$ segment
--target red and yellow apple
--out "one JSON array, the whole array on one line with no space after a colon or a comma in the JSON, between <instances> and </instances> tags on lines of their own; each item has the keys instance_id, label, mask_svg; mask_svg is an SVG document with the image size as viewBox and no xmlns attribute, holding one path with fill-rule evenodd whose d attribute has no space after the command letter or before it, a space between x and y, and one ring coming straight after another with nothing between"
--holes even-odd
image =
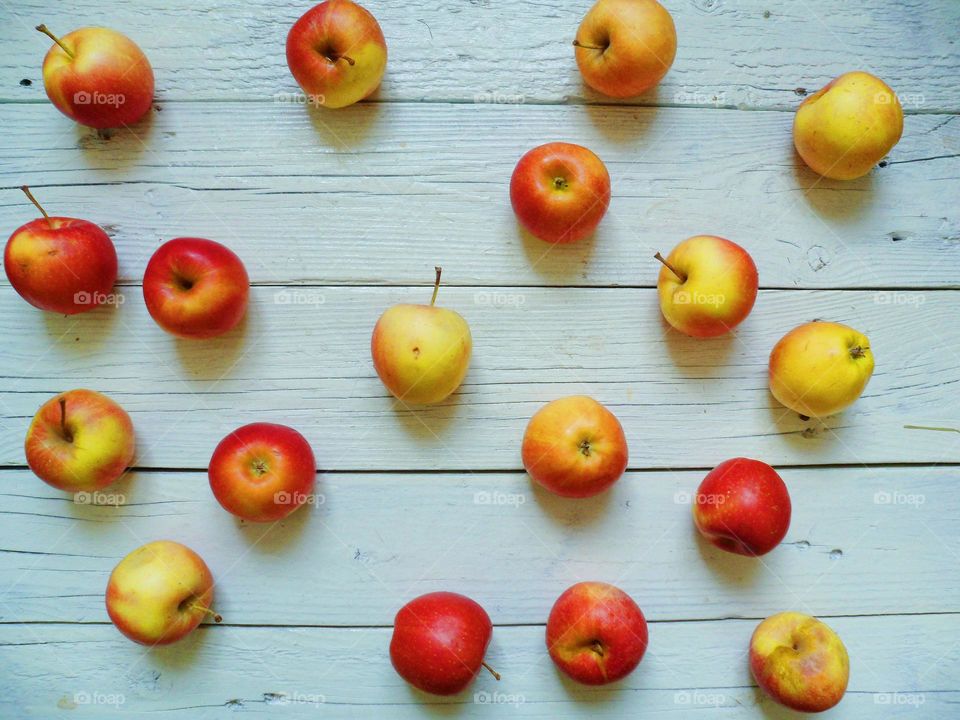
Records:
<instances>
[{"instance_id":1,"label":"red and yellow apple","mask_svg":"<svg viewBox=\"0 0 960 720\"><path fill-rule=\"evenodd\" d=\"M609 207L611 192L609 174L603 162L590 149L570 143L553 142L533 148L521 158L514 170L510 185L510 198L515 213L520 223L532 234L542 240L553 243L572 243L593 233Z\"/></svg>"},{"instance_id":2,"label":"red and yellow apple","mask_svg":"<svg viewBox=\"0 0 960 720\"><path fill-rule=\"evenodd\" d=\"M7 277L14 289L30 304L40 309L63 314L74 314L86 311L107 300L116 280L118 268L117 255L112 241L100 227L88 221L73 218L48 216L25 185L22 190L36 206L43 216L27 223L13 232L5 247L4 266Z\"/></svg>"},{"instance_id":3,"label":"red and yellow apple","mask_svg":"<svg viewBox=\"0 0 960 720\"><path fill-rule=\"evenodd\" d=\"M814 321L796 327L779 340L771 352L769 360L769 385L771 393L780 403L803 416L821 418L835 414L849 406L861 395L874 370L874 358L867 336L841 323Z\"/></svg>"},{"instance_id":4,"label":"red and yellow apple","mask_svg":"<svg viewBox=\"0 0 960 720\"><path fill-rule=\"evenodd\" d=\"M791 709L811 713L825 711L839 703L845 693L849 678L849 660L846 648L836 633L821 620L796 612L783 612L767 618L757 626L750 641L749 660L751 671L761 689L778 702Z\"/></svg>"},{"instance_id":5,"label":"red and yellow apple","mask_svg":"<svg viewBox=\"0 0 960 720\"><path fill-rule=\"evenodd\" d=\"M753 307L758 291L758 273L752 258L743 248L727 239L715 236L703 235L689 238L676 246L665 260L658 252L655 257L662 263L657 284L660 306L663 316L672 327L689 336L702 338L719 336L730 331L745 319Z\"/></svg>"},{"instance_id":6,"label":"red and yellow apple","mask_svg":"<svg viewBox=\"0 0 960 720\"><path fill-rule=\"evenodd\" d=\"M241 259L225 246L207 239L186 237L170 240L157 249L147 264L143 280L143 294L148 311L157 324L168 332L183 338L210 338L226 333L240 323L247 308L249 289L249 279Z\"/></svg>"},{"instance_id":7,"label":"red and yellow apple","mask_svg":"<svg viewBox=\"0 0 960 720\"><path fill-rule=\"evenodd\" d=\"M311 103L331 108L341 108L355 103L369 96L379 86L386 67L387 57L386 43L378 22L370 12L350 0L326 0L305 13L292 27L286 40L286 55L289 68Z\"/></svg>"},{"instance_id":8,"label":"red and yellow apple","mask_svg":"<svg viewBox=\"0 0 960 720\"><path fill-rule=\"evenodd\" d=\"M796 112L793 128L794 143L799 155L812 170L825 177L841 180L855 179L866 174L887 155L900 139L903 129L903 111L898 97L882 80L866 72L859 71L842 74L803 101Z\"/></svg>"},{"instance_id":9,"label":"red and yellow apple","mask_svg":"<svg viewBox=\"0 0 960 720\"><path fill-rule=\"evenodd\" d=\"M677 47L676 29L670 13L656 0L598 0L589 11L579 26L574 44L576 61L584 81L595 90L612 97L623 98L635 96L655 86L665 75L674 61Z\"/></svg>"},{"instance_id":10,"label":"red and yellow apple","mask_svg":"<svg viewBox=\"0 0 960 720\"><path fill-rule=\"evenodd\" d=\"M521 452L523 465L533 480L551 492L565 497L582 498L598 494L606 490L622 476L628 464L628 447L622 427L616 416L602 404L587 396L570 396L552 401L536 412L529 422L524 435Z\"/></svg>"},{"instance_id":11,"label":"red and yellow apple","mask_svg":"<svg viewBox=\"0 0 960 720\"><path fill-rule=\"evenodd\" d=\"M768 553L780 543L788 530L791 517L791 501L785 484L777 472L764 462L746 458L735 458L723 462L708 473L698 488L693 505L694 522L700 533L718 548L729 552L750 556L759 556Z\"/></svg>"},{"instance_id":12,"label":"red and yellow apple","mask_svg":"<svg viewBox=\"0 0 960 720\"><path fill-rule=\"evenodd\" d=\"M381 316L375 326L371 340L371 352L375 369L382 382L395 397L407 404L435 404L443 401L460 386L468 370L472 347L472 337L466 320L455 311L435 306L442 270L438 266L431 305L399 304L388 308Z\"/></svg>"},{"instance_id":13,"label":"red and yellow apple","mask_svg":"<svg viewBox=\"0 0 960 720\"><path fill-rule=\"evenodd\" d=\"M415 687L425 692L440 695L452 695L462 691L474 680L481 667L486 667L499 681L500 677L483 660L492 635L491 619L480 605L468 597L450 592L433 592L415 598L402 607L396 615L389 651L392 664L401 677Z\"/></svg>"},{"instance_id":14,"label":"red and yellow apple","mask_svg":"<svg viewBox=\"0 0 960 720\"><path fill-rule=\"evenodd\" d=\"M275 521L287 516L307 501L315 485L316 467L314 455L308 442L299 432L287 426L269 423L254 423L240 427L229 434L217 445L208 467L209 482L214 495L223 508L239 517L256 522Z\"/></svg>"},{"instance_id":15,"label":"red and yellow apple","mask_svg":"<svg viewBox=\"0 0 960 720\"><path fill-rule=\"evenodd\" d=\"M108 397L92 390L76 389L57 395L42 405L34 417L25 438L25 452L28 466L43 481L56 488L70 492L89 492L103 488L117 480L131 463L135 452L134 429L130 417L118 404Z\"/></svg>"},{"instance_id":16,"label":"red and yellow apple","mask_svg":"<svg viewBox=\"0 0 960 720\"><path fill-rule=\"evenodd\" d=\"M603 582L580 582L570 587L560 595L550 612L546 626L546 644L551 658L560 670L574 680L589 685L602 685L620 680L634 670L643 658L648 645L648 632L646 620L641 610L631 597L619 588Z\"/></svg>"},{"instance_id":17,"label":"red and yellow apple","mask_svg":"<svg viewBox=\"0 0 960 720\"><path fill-rule=\"evenodd\" d=\"M81 124L100 129L131 124L143 117L151 107L154 91L154 75L149 62L140 48L128 37L114 30L102 27L88 27L79 29L60 37L55 36L44 24L35 28L55 41L44 58L42 71L45 89L50 100L64 115Z\"/></svg>"},{"instance_id":18,"label":"red and yellow apple","mask_svg":"<svg viewBox=\"0 0 960 720\"><path fill-rule=\"evenodd\" d=\"M211 610L214 582L210 571L201 557L188 547L174 541L160 540L141 546L122 559L111 573L105 595L107 611L112 622L129 639L145 645L165 645L179 640L194 630L208 614L220 623L221 617Z\"/></svg>"}]
</instances>

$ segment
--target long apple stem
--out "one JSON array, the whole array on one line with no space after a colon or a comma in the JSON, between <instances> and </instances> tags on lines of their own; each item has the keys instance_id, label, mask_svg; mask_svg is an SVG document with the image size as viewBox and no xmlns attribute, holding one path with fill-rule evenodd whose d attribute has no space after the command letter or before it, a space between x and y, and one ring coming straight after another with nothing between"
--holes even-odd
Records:
<instances>
[{"instance_id":1,"label":"long apple stem","mask_svg":"<svg viewBox=\"0 0 960 720\"><path fill-rule=\"evenodd\" d=\"M69 442L73 440L66 424L66 398L61 397L59 400L60 414L60 426L63 437Z\"/></svg>"},{"instance_id":2,"label":"long apple stem","mask_svg":"<svg viewBox=\"0 0 960 720\"><path fill-rule=\"evenodd\" d=\"M679 271L670 263L664 258L660 252L657 252L654 257L658 260L678 277L682 282L686 282L687 278L684 274Z\"/></svg>"},{"instance_id":3,"label":"long apple stem","mask_svg":"<svg viewBox=\"0 0 960 720\"><path fill-rule=\"evenodd\" d=\"M28 186L24 185L20 189L25 193L28 198L38 209L51 227L53 227L53 223L48 214L33 195Z\"/></svg>"},{"instance_id":4,"label":"long apple stem","mask_svg":"<svg viewBox=\"0 0 960 720\"><path fill-rule=\"evenodd\" d=\"M946 432L951 432L960 433L960 429L948 427L921 426L917 425L904 425L903 427L906 429L911 429L924 430Z\"/></svg>"},{"instance_id":5,"label":"long apple stem","mask_svg":"<svg viewBox=\"0 0 960 720\"><path fill-rule=\"evenodd\" d=\"M589 45L584 44L575 39L572 44L576 47L587 49L590 49L604 51L606 50L606 48L597 46Z\"/></svg>"},{"instance_id":6,"label":"long apple stem","mask_svg":"<svg viewBox=\"0 0 960 720\"><path fill-rule=\"evenodd\" d=\"M489 671L497 681L501 681L501 675L497 672L489 665L484 661L482 661L482 667Z\"/></svg>"},{"instance_id":7,"label":"long apple stem","mask_svg":"<svg viewBox=\"0 0 960 720\"><path fill-rule=\"evenodd\" d=\"M442 267L438 266L435 266L436 277L435 278L435 283L430 305L434 306L438 295L440 284L442 271Z\"/></svg>"},{"instance_id":8,"label":"long apple stem","mask_svg":"<svg viewBox=\"0 0 960 720\"><path fill-rule=\"evenodd\" d=\"M194 603L187 607L194 609L199 609L208 614L213 618L216 623L222 623L222 616L214 611L210 608Z\"/></svg>"},{"instance_id":9,"label":"long apple stem","mask_svg":"<svg viewBox=\"0 0 960 720\"><path fill-rule=\"evenodd\" d=\"M40 24L35 29L51 38L71 59L75 59L74 53L69 49L66 46L62 41L47 28L45 24Z\"/></svg>"}]
</instances>

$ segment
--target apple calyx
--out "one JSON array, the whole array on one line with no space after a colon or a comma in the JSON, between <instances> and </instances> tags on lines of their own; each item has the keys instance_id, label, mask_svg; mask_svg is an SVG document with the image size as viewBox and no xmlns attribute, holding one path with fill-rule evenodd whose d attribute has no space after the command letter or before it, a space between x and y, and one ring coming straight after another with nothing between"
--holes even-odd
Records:
<instances>
[{"instance_id":1,"label":"apple calyx","mask_svg":"<svg viewBox=\"0 0 960 720\"><path fill-rule=\"evenodd\" d=\"M589 440L583 439L579 445L579 450L585 457L589 457L591 454L591 445Z\"/></svg>"},{"instance_id":2,"label":"apple calyx","mask_svg":"<svg viewBox=\"0 0 960 720\"><path fill-rule=\"evenodd\" d=\"M60 414L60 427L63 438L69 443L73 443L73 436L66 424L66 398L62 396L59 400Z\"/></svg>"},{"instance_id":3,"label":"apple calyx","mask_svg":"<svg viewBox=\"0 0 960 720\"><path fill-rule=\"evenodd\" d=\"M53 222L48 214L33 195L28 186L24 185L19 188L21 189L32 203L41 213L51 227L53 227Z\"/></svg>"},{"instance_id":4,"label":"apple calyx","mask_svg":"<svg viewBox=\"0 0 960 720\"><path fill-rule=\"evenodd\" d=\"M662 256L662 255L659 251L653 256L660 262L672 272L673 272L682 283L687 281L687 276L678 270Z\"/></svg>"},{"instance_id":5,"label":"apple calyx","mask_svg":"<svg viewBox=\"0 0 960 720\"><path fill-rule=\"evenodd\" d=\"M35 29L51 38L71 59L75 59L74 53L55 35L47 28L45 24L39 24Z\"/></svg>"},{"instance_id":6,"label":"apple calyx","mask_svg":"<svg viewBox=\"0 0 960 720\"><path fill-rule=\"evenodd\" d=\"M481 661L481 666L487 670L497 681L501 681L501 675L497 672L489 665L485 661Z\"/></svg>"},{"instance_id":7,"label":"apple calyx","mask_svg":"<svg viewBox=\"0 0 960 720\"><path fill-rule=\"evenodd\" d=\"M857 359L865 357L866 353L865 351L869 350L869 346L863 347L865 346L858 345L850 348L850 354L852 358Z\"/></svg>"},{"instance_id":8,"label":"apple calyx","mask_svg":"<svg viewBox=\"0 0 960 720\"><path fill-rule=\"evenodd\" d=\"M441 277L442 273L442 267L438 266L435 266L435 274L436 272L434 288L430 304L431 308L434 306L438 295L440 284Z\"/></svg>"}]
</instances>

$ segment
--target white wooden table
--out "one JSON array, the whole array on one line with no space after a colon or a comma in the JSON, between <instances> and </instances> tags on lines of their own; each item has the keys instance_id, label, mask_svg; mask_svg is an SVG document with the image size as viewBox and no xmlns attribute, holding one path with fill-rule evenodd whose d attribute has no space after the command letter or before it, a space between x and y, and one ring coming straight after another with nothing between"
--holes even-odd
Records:
<instances>
[{"instance_id":1,"label":"white wooden table","mask_svg":"<svg viewBox=\"0 0 960 720\"><path fill-rule=\"evenodd\" d=\"M30 309L5 282L0 288L0 717L222 718L240 712L269 717L788 718L754 687L744 657L758 619L787 608L818 615L839 631L853 658L849 693L825 718L960 718L960 434L903 429L905 424L960 427L960 82L960 5L954 0L872 3L855 0L669 0L680 37L676 63L658 90L628 103L612 103L583 88L569 43L588 4L510 0L368 1L388 39L387 79L374 101L337 112L312 111L288 100L297 89L283 58L285 34L308 1L0 0L0 225L6 234L36 215L16 188L28 182L51 212L90 219L108 229L120 253L122 305L71 318ZM26 470L22 442L30 417L48 396L80 385L105 391L130 411L138 434L137 468L109 492L122 496L118 507L79 505ZM156 111L136 128L99 135L64 119L45 99L39 65L49 43L31 28L41 20L58 32L100 23L128 33L146 50L158 77ZM176 646L144 652L109 625L102 597L109 571L132 548L164 537L196 548L213 569L224 625L203 628ZM852 183L820 179L799 164L791 145L792 111L803 95L850 68L873 71L901 94L907 114L904 137L881 168ZM472 367L461 391L443 405L414 413L397 407L374 374L368 348L372 324L389 303L427 301L435 263L445 268L441 302L465 315L476 339ZM215 442L237 425L258 420L282 422L303 430L318 454L324 502L272 527L239 523L218 508L204 472ZM245 260L255 286L246 325L217 342L185 342L165 334L145 312L139 285L146 259L159 242L183 234L226 242ZM631 449L630 471L610 494L592 500L564 501L531 488L518 457L524 424L542 402L578 391L607 403L624 423ZM497 625L488 658L504 680L482 675L466 693L445 701L413 692L392 670L386 651L394 612L408 599L436 588L460 591L482 602ZM589 690L561 679L545 652L542 627L555 596L578 579L605 579L628 590L651 620L651 650L638 670L617 686ZM750 317L731 338L696 342L667 329L656 308L654 252L703 231L746 245L759 266L762 291ZM506 193L511 169L524 150L551 139L583 143L605 159L613 179L612 207L593 241L556 249L520 235ZM853 409L822 424L784 413L765 389L768 349L789 328L816 317L844 321L869 334L878 361L874 378ZM686 501L708 468L738 454L776 464L793 493L794 522L783 545L760 562L721 553L696 538Z\"/></svg>"}]
</instances>

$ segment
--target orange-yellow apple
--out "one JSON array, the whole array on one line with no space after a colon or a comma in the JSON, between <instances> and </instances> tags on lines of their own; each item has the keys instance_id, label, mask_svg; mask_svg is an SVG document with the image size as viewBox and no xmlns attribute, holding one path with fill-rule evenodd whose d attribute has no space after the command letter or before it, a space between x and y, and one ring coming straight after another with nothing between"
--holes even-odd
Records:
<instances>
[{"instance_id":1,"label":"orange-yellow apple","mask_svg":"<svg viewBox=\"0 0 960 720\"><path fill-rule=\"evenodd\" d=\"M510 189L511 203L519 221L532 234L542 240L554 243L571 243L593 233L609 206L611 192L609 174L601 159L586 147L562 142L553 142L535 148L527 152L518 163L511 178Z\"/></svg>"},{"instance_id":2,"label":"orange-yellow apple","mask_svg":"<svg viewBox=\"0 0 960 720\"><path fill-rule=\"evenodd\" d=\"M587 396L570 396L552 401L535 413L527 425L522 444L522 460L525 468L533 480L552 492L565 497L580 498L596 495L606 490L621 477L628 464L628 447L622 427L616 416L602 404Z\"/></svg>"},{"instance_id":3,"label":"orange-yellow apple","mask_svg":"<svg viewBox=\"0 0 960 720\"><path fill-rule=\"evenodd\" d=\"M194 630L208 614L220 623L220 616L211 610L214 582L210 571L201 557L188 547L174 541L160 540L141 546L122 559L111 573L106 590L106 605L111 621L129 639L145 645L164 645L177 641Z\"/></svg>"},{"instance_id":4,"label":"orange-yellow apple","mask_svg":"<svg viewBox=\"0 0 960 720\"><path fill-rule=\"evenodd\" d=\"M546 626L546 644L551 658L560 670L576 681L590 685L601 685L617 681L632 672L642 660L648 645L647 623L641 610L629 595L613 585L601 582L580 582L570 587L558 598L550 612Z\"/></svg>"},{"instance_id":5,"label":"orange-yellow apple","mask_svg":"<svg viewBox=\"0 0 960 720\"><path fill-rule=\"evenodd\" d=\"M674 61L677 45L676 29L670 13L656 0L598 0L583 19L574 42L576 60L584 81L595 90L612 97L623 98L637 95L655 86L665 75Z\"/></svg>"},{"instance_id":6,"label":"orange-yellow apple","mask_svg":"<svg viewBox=\"0 0 960 720\"><path fill-rule=\"evenodd\" d=\"M299 432L287 426L269 423L252 423L238 428L225 437L217 446L209 463L208 474L211 489L221 506L238 517L257 522L281 520L308 501L315 483L316 467L314 455L308 442Z\"/></svg>"},{"instance_id":7,"label":"orange-yellow apple","mask_svg":"<svg viewBox=\"0 0 960 720\"><path fill-rule=\"evenodd\" d=\"M43 62L42 73L47 96L61 112L78 123L100 129L120 126L134 123L149 111L154 95L154 75L149 62L140 48L130 39L117 31L102 27L85 27L57 38L44 24L36 27L54 41Z\"/></svg>"},{"instance_id":8,"label":"orange-yellow apple","mask_svg":"<svg viewBox=\"0 0 960 720\"><path fill-rule=\"evenodd\" d=\"M822 712L838 704L846 691L849 677L849 660L846 648L836 633L821 620L796 612L783 612L767 618L757 626L750 641L749 660L752 673L759 686L776 701L792 709L804 712Z\"/></svg>"},{"instance_id":9,"label":"orange-yellow apple","mask_svg":"<svg viewBox=\"0 0 960 720\"><path fill-rule=\"evenodd\" d=\"M116 252L112 241L100 227L88 221L65 217L50 217L33 196L28 187L22 186L22 190L40 211L42 217L29 222L14 231L7 242L4 254L4 268L11 285L30 304L43 310L67 314L74 314L89 310L109 300L117 274L118 265Z\"/></svg>"},{"instance_id":10,"label":"orange-yellow apple","mask_svg":"<svg viewBox=\"0 0 960 720\"><path fill-rule=\"evenodd\" d=\"M149 260L144 274L142 290L147 308L151 316L164 330L180 337L203 339L217 336L229 331L239 324L246 312L249 290L248 275L240 258L227 247L211 240L200 238L176 238L163 244Z\"/></svg>"},{"instance_id":11,"label":"orange-yellow apple","mask_svg":"<svg viewBox=\"0 0 960 720\"><path fill-rule=\"evenodd\" d=\"M108 397L92 390L76 389L57 395L42 405L32 420L25 439L25 452L28 465L39 478L53 487L69 492L94 491L107 486L119 478L132 461L134 454L134 430L130 417L118 404Z\"/></svg>"},{"instance_id":12,"label":"orange-yellow apple","mask_svg":"<svg viewBox=\"0 0 960 720\"><path fill-rule=\"evenodd\" d=\"M874 358L867 336L841 323L816 321L798 326L785 335L774 347L769 357L769 387L774 397L785 406L806 417L826 417L839 412L853 403L862 393L870 378L874 368Z\"/></svg>"},{"instance_id":13,"label":"orange-yellow apple","mask_svg":"<svg viewBox=\"0 0 960 720\"><path fill-rule=\"evenodd\" d=\"M374 366L382 382L395 397L407 404L435 404L443 401L459 387L468 370L472 347L472 337L466 320L455 311L435 306L441 275L441 268L437 267L433 294L430 305L398 304L387 309L376 323L371 340L371 349Z\"/></svg>"},{"instance_id":14,"label":"orange-yellow apple","mask_svg":"<svg viewBox=\"0 0 960 720\"><path fill-rule=\"evenodd\" d=\"M864 71L844 73L804 100L796 112L793 129L794 144L803 161L817 173L832 179L845 180L857 178L867 174L899 141L903 128L903 112L900 102L893 90L877 77Z\"/></svg>"},{"instance_id":15,"label":"orange-yellow apple","mask_svg":"<svg viewBox=\"0 0 960 720\"><path fill-rule=\"evenodd\" d=\"M658 252L656 258L662 263L657 284L661 312L670 325L689 336L703 338L721 335L731 330L746 318L755 303L758 289L758 273L751 256L741 246L718 236L702 235L689 238L676 246L665 260Z\"/></svg>"},{"instance_id":16,"label":"orange-yellow apple","mask_svg":"<svg viewBox=\"0 0 960 720\"><path fill-rule=\"evenodd\" d=\"M385 40L378 22L370 12L350 0L326 0L305 13L292 27L287 37L286 54L289 68L311 103L331 108L341 108L355 103L369 96L379 86L386 67L387 51Z\"/></svg>"}]
</instances>

